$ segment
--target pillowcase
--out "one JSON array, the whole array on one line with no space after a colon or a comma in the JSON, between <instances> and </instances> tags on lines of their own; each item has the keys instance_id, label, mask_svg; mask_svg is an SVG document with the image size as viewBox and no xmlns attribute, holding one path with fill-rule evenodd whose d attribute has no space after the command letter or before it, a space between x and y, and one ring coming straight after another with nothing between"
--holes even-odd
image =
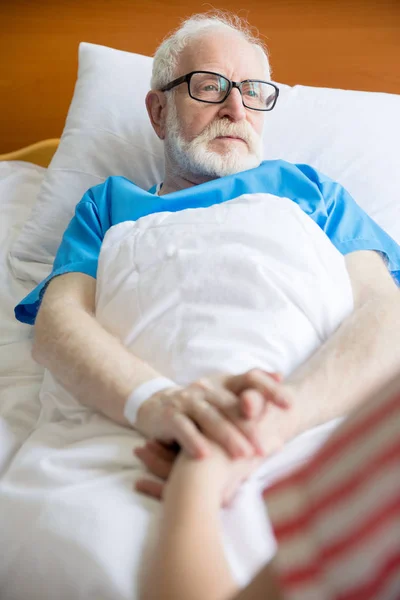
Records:
<instances>
[{"instance_id":1,"label":"pillowcase","mask_svg":"<svg viewBox=\"0 0 400 600\"><path fill-rule=\"evenodd\" d=\"M273 111L268 113L264 137L264 159L282 158L292 163L307 163L344 186L362 208L400 244L400 175L398 142L400 134L400 95L313 87L297 85L291 88L285 87Z\"/></svg>"},{"instance_id":2,"label":"pillowcase","mask_svg":"<svg viewBox=\"0 0 400 600\"><path fill-rule=\"evenodd\" d=\"M153 131L145 106L145 96L150 87L152 58L92 44L81 43L79 49L79 66L77 82L60 144L46 173L35 207L11 250L10 262L17 278L39 282L48 275L64 231L73 215L75 207L87 189L103 181L110 175L123 175L146 190L163 179L163 144ZM400 183L400 172L398 168L397 141L400 137L400 95L297 86L292 87L279 83L280 95L275 109L267 114L263 138L263 160L281 158L288 161L309 164L342 184L369 214L400 243L400 204L397 200Z\"/></svg>"},{"instance_id":3,"label":"pillowcase","mask_svg":"<svg viewBox=\"0 0 400 600\"><path fill-rule=\"evenodd\" d=\"M59 146L48 168L35 206L20 235L11 249L9 261L16 277L37 283L49 274L62 235L74 213L75 207L87 189L102 182L110 175L122 175L134 181L140 186L147 188L160 179L164 163L162 142L158 139L151 126L144 103L145 96L150 86L152 58L87 43L81 43L79 47L79 63L78 76L72 100Z\"/></svg>"}]
</instances>

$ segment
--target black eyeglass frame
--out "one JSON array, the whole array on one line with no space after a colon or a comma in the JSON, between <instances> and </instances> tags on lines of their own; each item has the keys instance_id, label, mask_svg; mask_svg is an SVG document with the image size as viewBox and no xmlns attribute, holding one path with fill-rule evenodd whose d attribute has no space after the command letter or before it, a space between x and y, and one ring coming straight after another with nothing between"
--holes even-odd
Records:
<instances>
[{"instance_id":1,"label":"black eyeglass frame","mask_svg":"<svg viewBox=\"0 0 400 600\"><path fill-rule=\"evenodd\" d=\"M264 112L270 111L275 107L279 94L279 88L274 84L270 82L262 80L248 79L241 82L235 82L220 74L215 72L205 71L193 71L174 80L159 90L163 92L168 91L186 81L188 88L188 92L191 98L197 101L206 103L217 104L223 103L228 97L233 88L237 88L239 90L242 100L243 106L249 109ZM214 75L222 78L228 82L229 86L227 91L223 99L218 101L201 100L192 95L190 89L190 83L192 76L199 73ZM248 83L263 83L271 86L276 90L276 95L273 103L270 108L260 109L248 106L245 104L241 88L243 84Z\"/></svg>"}]
</instances>

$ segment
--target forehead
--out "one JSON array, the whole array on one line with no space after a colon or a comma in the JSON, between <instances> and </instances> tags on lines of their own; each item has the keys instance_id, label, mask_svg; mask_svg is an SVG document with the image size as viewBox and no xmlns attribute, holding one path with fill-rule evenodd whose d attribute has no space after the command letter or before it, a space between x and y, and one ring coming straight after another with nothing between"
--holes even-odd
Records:
<instances>
[{"instance_id":1,"label":"forehead","mask_svg":"<svg viewBox=\"0 0 400 600\"><path fill-rule=\"evenodd\" d=\"M233 80L256 79L264 79L268 77L266 61L260 49L252 45L235 32L227 32L222 29L215 29L190 41L179 56L177 77L196 70L207 70L217 72Z\"/></svg>"}]
</instances>

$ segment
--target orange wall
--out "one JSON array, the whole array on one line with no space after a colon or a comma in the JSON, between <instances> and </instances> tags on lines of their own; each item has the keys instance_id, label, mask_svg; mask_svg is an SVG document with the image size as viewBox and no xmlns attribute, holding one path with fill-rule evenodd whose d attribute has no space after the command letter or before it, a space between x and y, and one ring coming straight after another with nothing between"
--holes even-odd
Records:
<instances>
[{"instance_id":1,"label":"orange wall","mask_svg":"<svg viewBox=\"0 0 400 600\"><path fill-rule=\"evenodd\" d=\"M167 32L178 25L180 18L211 9L211 5L189 0L184 5L176 0L148 2L141 0L0 0L0 153L13 150L44 138L57 137L61 134L76 77L78 44L81 40L151 55ZM400 93L400 0L247 0L243 2L222 1L213 7L232 10L246 17L267 38L275 79L290 84L301 83L310 85L382 91Z\"/></svg>"}]
</instances>

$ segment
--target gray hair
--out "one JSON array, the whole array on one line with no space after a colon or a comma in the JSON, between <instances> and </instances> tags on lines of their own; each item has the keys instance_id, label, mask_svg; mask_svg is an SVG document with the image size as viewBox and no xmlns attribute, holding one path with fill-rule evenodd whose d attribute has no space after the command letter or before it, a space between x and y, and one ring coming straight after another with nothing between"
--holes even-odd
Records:
<instances>
[{"instance_id":1,"label":"gray hair","mask_svg":"<svg viewBox=\"0 0 400 600\"><path fill-rule=\"evenodd\" d=\"M174 32L164 39L155 52L152 71L151 84L151 89L160 89L175 78L177 66L180 54L191 40L212 29L219 28L235 32L240 35L247 41L261 51L265 58L268 80L271 76L271 70L268 55L268 50L257 35L253 34L249 24L242 18L232 13L225 11L213 11L195 15L185 20Z\"/></svg>"}]
</instances>

